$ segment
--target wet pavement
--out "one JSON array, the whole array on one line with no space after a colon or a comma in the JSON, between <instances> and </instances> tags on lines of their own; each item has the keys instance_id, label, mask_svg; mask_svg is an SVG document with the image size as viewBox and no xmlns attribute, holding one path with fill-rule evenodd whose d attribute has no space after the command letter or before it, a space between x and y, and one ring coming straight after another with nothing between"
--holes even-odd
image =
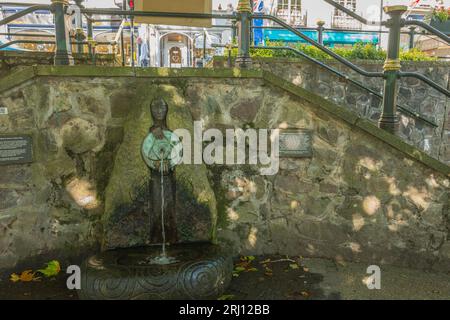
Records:
<instances>
[{"instance_id":1,"label":"wet pavement","mask_svg":"<svg viewBox=\"0 0 450 320\"><path fill-rule=\"evenodd\" d=\"M367 286L367 264L359 263L337 263L333 261L324 259L309 259L298 257L274 256L260 256L258 257L242 257L236 259L233 279L229 287L221 299L226 300L285 300L372 299L450 299L450 274L438 273L388 266L381 266L381 289L370 290ZM0 299L34 299L67 300L78 299L76 292L66 289L66 275L62 273L53 280L45 279L34 282L11 282L7 276L0 278Z\"/></svg>"}]
</instances>

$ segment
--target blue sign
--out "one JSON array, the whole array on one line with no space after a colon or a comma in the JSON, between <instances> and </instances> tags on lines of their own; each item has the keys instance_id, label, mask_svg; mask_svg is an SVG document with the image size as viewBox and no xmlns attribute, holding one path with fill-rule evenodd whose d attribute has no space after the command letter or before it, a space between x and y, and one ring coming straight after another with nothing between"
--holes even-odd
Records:
<instances>
[{"instance_id":1,"label":"blue sign","mask_svg":"<svg viewBox=\"0 0 450 320\"><path fill-rule=\"evenodd\" d=\"M253 36L254 44L255 46L260 45L264 45L264 33L262 28L254 28L253 31ZM253 0L253 10L255 15L259 14L258 13L262 14L264 10L264 1L262 0ZM253 26L260 27L264 25L264 23L263 19L253 19Z\"/></svg>"},{"instance_id":2,"label":"blue sign","mask_svg":"<svg viewBox=\"0 0 450 320\"><path fill-rule=\"evenodd\" d=\"M348 32L344 31L340 32L325 31L323 35L323 41L325 45L332 46L336 44L345 45L345 44L368 43L375 45L379 43L379 35L375 32ZM306 43L306 41L291 32L287 30L275 29L264 29L264 39L275 42L275 41L290 42L297 42ZM313 30L300 30L304 35L318 42L318 35L317 31Z\"/></svg>"},{"instance_id":3,"label":"blue sign","mask_svg":"<svg viewBox=\"0 0 450 320\"><path fill-rule=\"evenodd\" d=\"M263 28L254 28L253 31L253 36L254 44L255 46L264 44L264 38L265 40ZM253 19L253 26L259 27L263 26L263 19Z\"/></svg>"},{"instance_id":4,"label":"blue sign","mask_svg":"<svg viewBox=\"0 0 450 320\"><path fill-rule=\"evenodd\" d=\"M26 51L13 46L9 46L1 49L0 50L9 51ZM4 44L1 40L0 42L0 45Z\"/></svg>"}]
</instances>

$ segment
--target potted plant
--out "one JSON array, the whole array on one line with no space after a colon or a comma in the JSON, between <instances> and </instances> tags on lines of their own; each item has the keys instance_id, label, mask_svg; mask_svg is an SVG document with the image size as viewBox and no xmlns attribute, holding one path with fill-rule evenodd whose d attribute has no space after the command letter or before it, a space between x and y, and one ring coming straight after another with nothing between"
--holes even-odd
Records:
<instances>
[{"instance_id":1,"label":"potted plant","mask_svg":"<svg viewBox=\"0 0 450 320\"><path fill-rule=\"evenodd\" d=\"M440 6L440 7L435 8L432 13L430 24L433 27L439 30L444 33L449 34L450 32L450 8L445 8L444 6Z\"/></svg>"}]
</instances>

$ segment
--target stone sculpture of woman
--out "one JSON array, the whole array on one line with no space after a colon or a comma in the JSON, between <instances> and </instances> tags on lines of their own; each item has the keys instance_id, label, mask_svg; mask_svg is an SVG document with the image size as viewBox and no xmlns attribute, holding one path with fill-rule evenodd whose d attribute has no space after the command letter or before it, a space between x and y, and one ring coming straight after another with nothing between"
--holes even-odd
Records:
<instances>
[{"instance_id":1,"label":"stone sculpture of woman","mask_svg":"<svg viewBox=\"0 0 450 320\"><path fill-rule=\"evenodd\" d=\"M151 202L150 223L150 243L174 243L178 241L176 218L176 198L175 165L179 162L181 155L181 144L178 138L173 132L168 129L166 121L168 110L168 104L162 99L154 99L151 104L151 113L153 120L153 124L149 131L149 134L144 141L142 148L142 153L144 160L149 167L151 172L150 198Z\"/></svg>"}]
</instances>

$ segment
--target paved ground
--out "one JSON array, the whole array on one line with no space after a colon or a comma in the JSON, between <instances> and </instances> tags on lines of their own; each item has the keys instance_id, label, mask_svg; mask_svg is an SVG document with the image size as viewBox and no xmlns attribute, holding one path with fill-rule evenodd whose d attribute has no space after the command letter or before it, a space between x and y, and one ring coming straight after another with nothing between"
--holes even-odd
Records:
<instances>
[{"instance_id":1,"label":"paved ground","mask_svg":"<svg viewBox=\"0 0 450 320\"><path fill-rule=\"evenodd\" d=\"M230 287L222 298L235 300L254 299L258 300L271 299L289 299L293 300L322 299L450 299L450 274L431 273L408 269L389 266L381 266L381 290L369 290L363 281L368 276L366 273L367 265L357 263L337 264L332 261L320 259L304 259L296 257L266 256L256 258L250 262L237 259L236 264L241 272L236 272ZM14 283L5 278L0 279L0 299L77 299L76 293L65 288L65 276L61 275L54 280L44 280L40 282Z\"/></svg>"}]
</instances>

